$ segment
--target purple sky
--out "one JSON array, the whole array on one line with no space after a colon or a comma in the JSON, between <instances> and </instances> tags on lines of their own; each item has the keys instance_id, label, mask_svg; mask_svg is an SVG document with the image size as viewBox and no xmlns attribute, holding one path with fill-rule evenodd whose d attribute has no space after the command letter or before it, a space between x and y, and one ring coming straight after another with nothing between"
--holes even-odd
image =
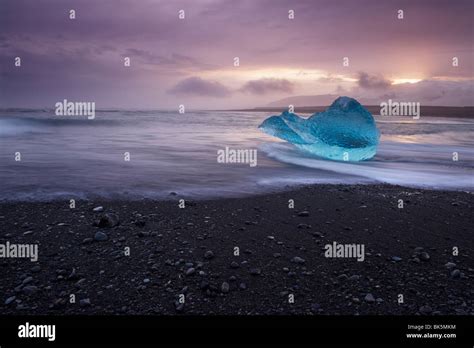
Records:
<instances>
[{"instance_id":1,"label":"purple sky","mask_svg":"<svg viewBox=\"0 0 474 348\"><path fill-rule=\"evenodd\" d=\"M269 0L139 0L0 0L0 107L53 107L56 102L65 99L73 101L96 101L96 108L174 108L183 103L188 108L239 108L261 106L286 97L304 95L337 94L383 101L389 98L435 105L473 105L473 32L474 0L409 0L405 1L355 0L301 0L297 1ZM76 10L76 20L69 19L69 9ZM14 57L21 57L21 67L14 67ZM124 67L124 57L131 57L131 67ZM288 10L295 10L295 20L288 19ZM404 20L397 19L398 9L404 10ZM459 57L459 66L453 68L452 57ZM177 13L185 9L185 20L180 20ZM240 57L240 67L234 67L234 57ZM349 57L349 67L343 67L343 57Z\"/></svg>"}]
</instances>

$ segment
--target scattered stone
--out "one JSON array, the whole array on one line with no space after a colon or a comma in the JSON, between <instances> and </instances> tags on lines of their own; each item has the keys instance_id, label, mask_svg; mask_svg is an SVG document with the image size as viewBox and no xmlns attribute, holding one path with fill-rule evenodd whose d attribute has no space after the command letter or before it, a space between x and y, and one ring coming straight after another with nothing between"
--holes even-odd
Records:
<instances>
[{"instance_id":1,"label":"scattered stone","mask_svg":"<svg viewBox=\"0 0 474 348\"><path fill-rule=\"evenodd\" d=\"M247 288L247 287L246 283L243 283L243 282L239 284L239 288L242 290L246 290Z\"/></svg>"},{"instance_id":2,"label":"scattered stone","mask_svg":"<svg viewBox=\"0 0 474 348\"><path fill-rule=\"evenodd\" d=\"M324 236L322 233L318 232L311 232L311 234L315 237L319 238L323 238Z\"/></svg>"},{"instance_id":3,"label":"scattered stone","mask_svg":"<svg viewBox=\"0 0 474 348\"><path fill-rule=\"evenodd\" d=\"M302 211L297 214L297 215L301 217L307 217L309 216L309 212L307 211Z\"/></svg>"},{"instance_id":4,"label":"scattered stone","mask_svg":"<svg viewBox=\"0 0 474 348\"><path fill-rule=\"evenodd\" d=\"M68 280L72 280L79 279L79 277L76 272L76 270L74 267L71 272L67 277Z\"/></svg>"},{"instance_id":5,"label":"scattered stone","mask_svg":"<svg viewBox=\"0 0 474 348\"><path fill-rule=\"evenodd\" d=\"M94 208L93 207L93 212L99 213L97 212L103 212L104 210L103 206L98 206Z\"/></svg>"},{"instance_id":6,"label":"scattered stone","mask_svg":"<svg viewBox=\"0 0 474 348\"><path fill-rule=\"evenodd\" d=\"M261 269L259 268L254 268L250 269L250 274L253 275L260 275L261 273Z\"/></svg>"},{"instance_id":7,"label":"scattered stone","mask_svg":"<svg viewBox=\"0 0 474 348\"><path fill-rule=\"evenodd\" d=\"M301 223L297 225L297 228L301 229L305 228L303 229L310 229L311 227L311 226L307 224L303 224Z\"/></svg>"},{"instance_id":8,"label":"scattered stone","mask_svg":"<svg viewBox=\"0 0 474 348\"><path fill-rule=\"evenodd\" d=\"M143 281L143 283L147 284L150 283L150 279L149 278L145 278Z\"/></svg>"},{"instance_id":9,"label":"scattered stone","mask_svg":"<svg viewBox=\"0 0 474 348\"><path fill-rule=\"evenodd\" d=\"M454 269L451 273L451 277L455 279L459 278L461 277L461 273L459 269Z\"/></svg>"},{"instance_id":10,"label":"scattered stone","mask_svg":"<svg viewBox=\"0 0 474 348\"><path fill-rule=\"evenodd\" d=\"M210 260L208 259L212 259L214 257L214 253L210 250L209 250L205 252L204 257L204 258Z\"/></svg>"},{"instance_id":11,"label":"scattered stone","mask_svg":"<svg viewBox=\"0 0 474 348\"><path fill-rule=\"evenodd\" d=\"M345 274L340 274L337 278L338 280L343 281L347 280L348 278L349 277Z\"/></svg>"},{"instance_id":12,"label":"scattered stone","mask_svg":"<svg viewBox=\"0 0 474 348\"><path fill-rule=\"evenodd\" d=\"M375 300L374 296L370 293L366 294L366 295L364 299L366 302L371 303L375 302Z\"/></svg>"},{"instance_id":13,"label":"scattered stone","mask_svg":"<svg viewBox=\"0 0 474 348\"><path fill-rule=\"evenodd\" d=\"M4 303L6 305L8 305L12 303L16 298L16 296L12 296L8 298L7 298Z\"/></svg>"},{"instance_id":14,"label":"scattered stone","mask_svg":"<svg viewBox=\"0 0 474 348\"><path fill-rule=\"evenodd\" d=\"M184 303L180 303L179 301L175 301L175 308L177 312L182 312L184 309Z\"/></svg>"},{"instance_id":15,"label":"scattered stone","mask_svg":"<svg viewBox=\"0 0 474 348\"><path fill-rule=\"evenodd\" d=\"M30 286L26 286L22 288L23 293L27 295L31 295L37 292L38 290L39 289L35 286L31 285Z\"/></svg>"},{"instance_id":16,"label":"scattered stone","mask_svg":"<svg viewBox=\"0 0 474 348\"><path fill-rule=\"evenodd\" d=\"M80 288L81 288L83 284L86 280L85 278L81 278L83 279L79 279L75 284L75 287Z\"/></svg>"},{"instance_id":17,"label":"scattered stone","mask_svg":"<svg viewBox=\"0 0 474 348\"><path fill-rule=\"evenodd\" d=\"M33 281L33 279L30 275L30 277L26 277L22 282L23 285L25 285Z\"/></svg>"},{"instance_id":18,"label":"scattered stone","mask_svg":"<svg viewBox=\"0 0 474 348\"><path fill-rule=\"evenodd\" d=\"M107 213L103 215L102 215L100 219L99 220L95 222L95 225L102 228L109 228L117 226L119 223L119 217L115 214L111 213Z\"/></svg>"},{"instance_id":19,"label":"scattered stone","mask_svg":"<svg viewBox=\"0 0 474 348\"><path fill-rule=\"evenodd\" d=\"M239 267L239 264L237 262L233 261L230 265L231 268L235 269Z\"/></svg>"},{"instance_id":20,"label":"scattered stone","mask_svg":"<svg viewBox=\"0 0 474 348\"><path fill-rule=\"evenodd\" d=\"M401 261L402 259L402 258L397 256L393 256L391 259L392 261L397 262Z\"/></svg>"},{"instance_id":21,"label":"scattered stone","mask_svg":"<svg viewBox=\"0 0 474 348\"><path fill-rule=\"evenodd\" d=\"M430 259L430 255L426 252L421 252L419 256L422 261L428 261Z\"/></svg>"},{"instance_id":22,"label":"scattered stone","mask_svg":"<svg viewBox=\"0 0 474 348\"><path fill-rule=\"evenodd\" d=\"M187 269L185 273L186 276L190 276L194 274L196 270L194 269L196 268L191 267Z\"/></svg>"},{"instance_id":23,"label":"scattered stone","mask_svg":"<svg viewBox=\"0 0 474 348\"><path fill-rule=\"evenodd\" d=\"M228 283L227 282L223 282L221 286L221 291L224 293L228 293L230 289L230 287Z\"/></svg>"},{"instance_id":24,"label":"scattered stone","mask_svg":"<svg viewBox=\"0 0 474 348\"><path fill-rule=\"evenodd\" d=\"M445 264L445 266L448 270L452 269L456 267L456 264L452 262L449 262Z\"/></svg>"},{"instance_id":25,"label":"scattered stone","mask_svg":"<svg viewBox=\"0 0 474 348\"><path fill-rule=\"evenodd\" d=\"M83 307L90 306L91 304L91 302L89 298L84 298L86 299L81 299L80 302L80 306Z\"/></svg>"},{"instance_id":26,"label":"scattered stone","mask_svg":"<svg viewBox=\"0 0 474 348\"><path fill-rule=\"evenodd\" d=\"M95 233L94 240L97 241L106 241L108 238L107 234L106 234L103 232L99 231Z\"/></svg>"},{"instance_id":27,"label":"scattered stone","mask_svg":"<svg viewBox=\"0 0 474 348\"><path fill-rule=\"evenodd\" d=\"M84 240L83 238L82 244L88 244L93 242L93 238L85 238Z\"/></svg>"},{"instance_id":28,"label":"scattered stone","mask_svg":"<svg viewBox=\"0 0 474 348\"><path fill-rule=\"evenodd\" d=\"M302 258L297 256L293 258L292 261L293 262L299 264L304 264L306 261Z\"/></svg>"}]
</instances>

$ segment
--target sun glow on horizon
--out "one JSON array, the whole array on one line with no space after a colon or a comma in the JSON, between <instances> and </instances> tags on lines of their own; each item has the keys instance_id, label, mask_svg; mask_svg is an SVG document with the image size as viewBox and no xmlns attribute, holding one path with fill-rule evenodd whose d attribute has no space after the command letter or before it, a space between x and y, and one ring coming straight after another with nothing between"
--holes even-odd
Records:
<instances>
[{"instance_id":1,"label":"sun glow on horizon","mask_svg":"<svg viewBox=\"0 0 474 348\"><path fill-rule=\"evenodd\" d=\"M339 81L352 82L357 80L343 75L336 75L330 74L326 71L317 69L308 69L286 68L277 67L273 68L247 68L235 67L231 69L222 69L210 71L200 75L204 78L219 79L231 78L246 81L264 79L287 79L291 81L316 81L320 79L338 79ZM240 69L238 76L235 69L236 69Z\"/></svg>"},{"instance_id":2,"label":"sun glow on horizon","mask_svg":"<svg viewBox=\"0 0 474 348\"><path fill-rule=\"evenodd\" d=\"M407 83L414 84L419 82L423 80L423 79L405 78L398 78L400 79L395 79L392 81L392 85L403 84Z\"/></svg>"}]
</instances>

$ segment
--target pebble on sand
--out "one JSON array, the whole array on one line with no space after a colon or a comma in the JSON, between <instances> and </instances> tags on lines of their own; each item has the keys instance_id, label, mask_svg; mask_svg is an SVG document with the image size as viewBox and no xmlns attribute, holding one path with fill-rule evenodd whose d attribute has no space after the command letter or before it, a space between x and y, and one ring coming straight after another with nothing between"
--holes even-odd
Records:
<instances>
[{"instance_id":1,"label":"pebble on sand","mask_svg":"<svg viewBox=\"0 0 474 348\"><path fill-rule=\"evenodd\" d=\"M428 261L430 259L430 255L426 252L421 252L420 255L420 259L424 261Z\"/></svg>"},{"instance_id":2,"label":"pebble on sand","mask_svg":"<svg viewBox=\"0 0 474 348\"><path fill-rule=\"evenodd\" d=\"M187 269L185 273L186 276L190 276L194 274L195 272L195 268L191 267Z\"/></svg>"},{"instance_id":3,"label":"pebble on sand","mask_svg":"<svg viewBox=\"0 0 474 348\"><path fill-rule=\"evenodd\" d=\"M95 222L95 225L102 228L109 228L117 226L119 223L119 217L115 214L111 213L107 213L103 215L102 215L99 220Z\"/></svg>"},{"instance_id":4,"label":"pebble on sand","mask_svg":"<svg viewBox=\"0 0 474 348\"><path fill-rule=\"evenodd\" d=\"M445 266L448 270L452 269L456 267L456 264L452 262L449 262L445 264Z\"/></svg>"},{"instance_id":5,"label":"pebble on sand","mask_svg":"<svg viewBox=\"0 0 474 348\"><path fill-rule=\"evenodd\" d=\"M6 305L8 305L12 303L16 298L16 296L12 296L8 298L7 298L4 303Z\"/></svg>"},{"instance_id":6,"label":"pebble on sand","mask_svg":"<svg viewBox=\"0 0 474 348\"><path fill-rule=\"evenodd\" d=\"M370 293L366 294L365 298L364 298L366 302L371 303L375 302L375 300L374 296Z\"/></svg>"},{"instance_id":7,"label":"pebble on sand","mask_svg":"<svg viewBox=\"0 0 474 348\"><path fill-rule=\"evenodd\" d=\"M214 253L210 250L209 250L205 252L204 257L206 259L212 259L214 257Z\"/></svg>"},{"instance_id":8,"label":"pebble on sand","mask_svg":"<svg viewBox=\"0 0 474 348\"><path fill-rule=\"evenodd\" d=\"M261 269L259 268L254 268L250 269L250 274L253 275L260 275L261 273Z\"/></svg>"},{"instance_id":9,"label":"pebble on sand","mask_svg":"<svg viewBox=\"0 0 474 348\"><path fill-rule=\"evenodd\" d=\"M221 291L224 293L228 293L230 289L229 283L225 282L223 282L221 286Z\"/></svg>"},{"instance_id":10,"label":"pebble on sand","mask_svg":"<svg viewBox=\"0 0 474 348\"><path fill-rule=\"evenodd\" d=\"M81 307L90 306L91 304L91 302L89 298L84 298L86 299L81 299L80 301L80 305Z\"/></svg>"},{"instance_id":11,"label":"pebble on sand","mask_svg":"<svg viewBox=\"0 0 474 348\"><path fill-rule=\"evenodd\" d=\"M306 262L303 258L296 256L292 259L292 262L299 264L304 264Z\"/></svg>"},{"instance_id":12,"label":"pebble on sand","mask_svg":"<svg viewBox=\"0 0 474 348\"><path fill-rule=\"evenodd\" d=\"M451 273L451 277L455 279L459 278L461 277L461 273L459 269L454 269Z\"/></svg>"},{"instance_id":13,"label":"pebble on sand","mask_svg":"<svg viewBox=\"0 0 474 348\"><path fill-rule=\"evenodd\" d=\"M108 238L107 234L106 234L103 232L99 231L95 233L94 240L99 241L106 241Z\"/></svg>"}]
</instances>

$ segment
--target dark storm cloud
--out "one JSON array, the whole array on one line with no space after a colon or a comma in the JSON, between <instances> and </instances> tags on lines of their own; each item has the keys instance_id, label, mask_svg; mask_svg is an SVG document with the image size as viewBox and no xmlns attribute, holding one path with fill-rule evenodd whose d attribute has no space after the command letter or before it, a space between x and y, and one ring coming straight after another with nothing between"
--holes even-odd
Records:
<instances>
[{"instance_id":1,"label":"dark storm cloud","mask_svg":"<svg viewBox=\"0 0 474 348\"><path fill-rule=\"evenodd\" d=\"M177 83L174 87L169 90L168 93L173 94L182 95L201 96L216 97L220 98L229 96L231 93L229 89L221 83L214 81L208 81L198 77L191 77Z\"/></svg>"},{"instance_id":2,"label":"dark storm cloud","mask_svg":"<svg viewBox=\"0 0 474 348\"><path fill-rule=\"evenodd\" d=\"M239 86L242 80L236 72L234 81L225 81L218 76L219 70L232 68L232 58L239 55L243 69L269 69L281 67L295 69L318 69L337 76L353 76L358 71L363 71L372 76L380 75L392 78L429 78L436 76L472 79L472 17L474 2L470 0L389 0L385 1L373 0L198 0L68 0L0 0L0 61L6 63L0 69L16 75L18 71L12 69L13 58L19 55L26 58L21 69L28 69L28 78L12 81L1 81L0 87L6 100L26 102L32 98L31 90L41 91L41 96L57 97L52 81L42 77L50 75L57 76L57 85L66 85L80 95L84 87L94 89L96 98L115 104L114 96L127 95L126 101L132 106L146 99L154 106L177 104L167 92L180 81L191 76L203 76L203 70L215 70L215 80L229 86ZM251 94L234 93L235 107L250 100ZM130 56L133 65L126 72L123 68L124 55ZM450 63L453 56L459 57L461 64L455 70ZM343 68L341 62L345 56L350 57L351 67ZM70 20L67 13L71 9L76 9L76 20ZM186 10L186 20L178 20L179 9ZM405 18L401 20L396 19L397 9L403 9ZM295 19L288 20L289 9L295 10ZM139 84L146 93L138 94L136 88ZM126 79L117 84L118 77ZM313 93L309 89L301 93Z\"/></svg>"},{"instance_id":3,"label":"dark storm cloud","mask_svg":"<svg viewBox=\"0 0 474 348\"><path fill-rule=\"evenodd\" d=\"M382 76L374 75L369 75L368 73L364 72L359 72L358 75L358 80L357 82L359 87L366 89L384 89L390 87L391 83L390 81L386 79Z\"/></svg>"},{"instance_id":4,"label":"dark storm cloud","mask_svg":"<svg viewBox=\"0 0 474 348\"><path fill-rule=\"evenodd\" d=\"M128 48L122 56L126 57L137 58L141 61L146 64L150 64L162 66L175 67L191 67L205 69L209 69L213 67L212 65L201 62L191 57L184 55L180 54L172 53L166 56L162 55L159 55L147 50L132 48Z\"/></svg>"},{"instance_id":5,"label":"dark storm cloud","mask_svg":"<svg viewBox=\"0 0 474 348\"><path fill-rule=\"evenodd\" d=\"M254 94L261 95L274 92L284 92L289 93L293 92L294 87L293 83L285 79L266 78L262 79L249 81L240 89L241 92Z\"/></svg>"}]
</instances>

